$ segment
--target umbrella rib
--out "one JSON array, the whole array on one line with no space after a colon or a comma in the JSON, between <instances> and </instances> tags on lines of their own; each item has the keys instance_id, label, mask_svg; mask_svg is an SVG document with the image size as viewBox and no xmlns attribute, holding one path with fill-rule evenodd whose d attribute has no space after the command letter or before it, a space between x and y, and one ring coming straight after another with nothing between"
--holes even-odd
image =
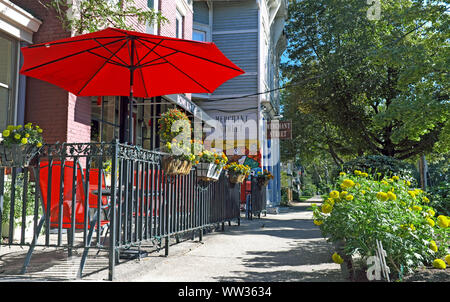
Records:
<instances>
[{"instance_id":1,"label":"umbrella rib","mask_svg":"<svg viewBox=\"0 0 450 302\"><path fill-rule=\"evenodd\" d=\"M173 67L178 70L178 71L182 73L189 78L198 85L204 89L209 93L212 93L209 89L205 87L192 77L172 63L165 58L161 56L155 51L153 52L158 56L163 59Z\"/></svg>"},{"instance_id":2,"label":"umbrella rib","mask_svg":"<svg viewBox=\"0 0 450 302\"><path fill-rule=\"evenodd\" d=\"M237 71L242 72L242 70L224 64L199 56L180 50L167 46L161 44L160 47L162 47L176 51L177 51L184 54L200 59L216 64L227 68L232 69ZM157 44L144 38L141 38L141 40L143 40L147 42L153 44Z\"/></svg>"},{"instance_id":3,"label":"umbrella rib","mask_svg":"<svg viewBox=\"0 0 450 302\"><path fill-rule=\"evenodd\" d=\"M32 70L37 69L44 66L55 63L60 61L74 56L79 55L83 53L88 52L92 50L100 48L100 46L97 46L92 48L83 50L76 53L65 56L60 58L43 63L39 65L35 66L32 67L22 71L23 72L28 72ZM104 46L112 44L125 40L126 39L121 39L109 43Z\"/></svg>"},{"instance_id":4,"label":"umbrella rib","mask_svg":"<svg viewBox=\"0 0 450 302\"><path fill-rule=\"evenodd\" d=\"M138 61L136 65L140 65L143 60L150 54L152 53L155 48L159 45L160 45L161 42L165 40L163 39L161 39L157 44L153 46L153 48L148 51L147 54L146 54L139 60ZM135 41L137 41L144 46L145 46L139 39L137 40Z\"/></svg>"},{"instance_id":5,"label":"umbrella rib","mask_svg":"<svg viewBox=\"0 0 450 302\"><path fill-rule=\"evenodd\" d=\"M142 69L139 69L141 78L142 80L143 85L146 95L148 95L148 91L146 87L145 81L143 76ZM139 57L136 46L134 49L137 61L139 62L140 60L139 61Z\"/></svg>"},{"instance_id":6,"label":"umbrella rib","mask_svg":"<svg viewBox=\"0 0 450 302\"><path fill-rule=\"evenodd\" d=\"M81 91L85 89L86 87L92 80L103 68L113 56L123 48L123 46L127 44L127 41L125 41L122 45L122 46L117 49L111 56L109 60L105 60L105 61L101 67L94 73L84 85L78 92L78 96L81 92Z\"/></svg>"},{"instance_id":7,"label":"umbrella rib","mask_svg":"<svg viewBox=\"0 0 450 302\"><path fill-rule=\"evenodd\" d=\"M119 57L114 54L113 53L110 49L107 48L102 44L98 41L96 40L98 39L94 38L94 41L100 45L100 46L106 50L111 54L113 54L113 56L120 60L124 65L122 66L126 67L127 65L128 64Z\"/></svg>"},{"instance_id":8,"label":"umbrella rib","mask_svg":"<svg viewBox=\"0 0 450 302\"><path fill-rule=\"evenodd\" d=\"M88 52L91 54L99 57L106 60L109 60L108 63L123 67L127 68L128 66L129 65L125 65L120 63L113 60L110 60L110 58L108 58L99 54L93 53L95 52L87 51Z\"/></svg>"}]
</instances>

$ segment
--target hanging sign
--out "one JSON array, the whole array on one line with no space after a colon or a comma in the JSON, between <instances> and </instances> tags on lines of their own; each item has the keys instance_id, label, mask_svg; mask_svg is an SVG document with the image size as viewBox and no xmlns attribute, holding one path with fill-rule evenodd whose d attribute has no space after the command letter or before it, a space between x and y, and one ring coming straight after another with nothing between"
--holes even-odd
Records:
<instances>
[{"instance_id":1,"label":"hanging sign","mask_svg":"<svg viewBox=\"0 0 450 302\"><path fill-rule=\"evenodd\" d=\"M283 121L274 120L267 122L267 139L292 139L292 121Z\"/></svg>"}]
</instances>

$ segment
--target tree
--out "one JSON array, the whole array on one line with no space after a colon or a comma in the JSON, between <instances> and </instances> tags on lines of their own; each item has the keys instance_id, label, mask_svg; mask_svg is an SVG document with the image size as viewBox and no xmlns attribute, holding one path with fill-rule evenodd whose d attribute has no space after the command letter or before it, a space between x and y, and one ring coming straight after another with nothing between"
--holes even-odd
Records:
<instances>
[{"instance_id":1,"label":"tree","mask_svg":"<svg viewBox=\"0 0 450 302\"><path fill-rule=\"evenodd\" d=\"M295 148L303 148L296 143L298 139L307 140L312 148L327 150L336 163L342 162L341 157L369 154L378 154L403 159L414 159L418 156L432 152L448 152L450 148L450 111L448 66L450 66L449 37L450 30L447 5L441 1L397 0L386 0L381 2L381 15L378 21L366 16L370 7L363 0L304 0L291 2L286 32L288 39L288 51L289 63L283 65L283 74L288 83L285 94L285 117L294 120L293 132L310 138L294 138Z\"/></svg>"},{"instance_id":2,"label":"tree","mask_svg":"<svg viewBox=\"0 0 450 302\"><path fill-rule=\"evenodd\" d=\"M56 10L59 18L66 29L72 31L76 34L80 34L88 32L94 32L107 27L113 27L128 30L134 30L132 23L130 22L130 18L134 18L138 24L150 24L155 23L160 24L168 20L159 13L151 9L144 9L134 6L134 0L118 0L114 1L108 0L73 0L71 4L66 0L52 0L46 5Z\"/></svg>"}]
</instances>

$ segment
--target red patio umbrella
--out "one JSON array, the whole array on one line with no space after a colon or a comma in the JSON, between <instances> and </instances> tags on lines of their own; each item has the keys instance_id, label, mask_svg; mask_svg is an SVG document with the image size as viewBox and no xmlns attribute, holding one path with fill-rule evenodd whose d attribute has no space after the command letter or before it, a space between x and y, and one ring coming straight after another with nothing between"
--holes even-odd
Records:
<instances>
[{"instance_id":1,"label":"red patio umbrella","mask_svg":"<svg viewBox=\"0 0 450 302\"><path fill-rule=\"evenodd\" d=\"M219 50L214 43L202 42L159 36L112 28L108 28L100 31L46 43L32 45L21 49L24 57L24 63L20 72L25 75L43 80L58 86L78 96L130 96L130 110L133 97L149 97L180 93L211 93L225 81L244 73ZM131 130L131 116L128 124Z\"/></svg>"}]
</instances>

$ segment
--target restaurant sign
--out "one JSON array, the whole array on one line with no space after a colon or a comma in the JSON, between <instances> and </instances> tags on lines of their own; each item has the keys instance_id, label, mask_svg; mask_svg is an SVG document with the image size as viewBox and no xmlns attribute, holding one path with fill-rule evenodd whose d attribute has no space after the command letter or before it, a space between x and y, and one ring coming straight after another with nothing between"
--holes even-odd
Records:
<instances>
[{"instance_id":1,"label":"restaurant sign","mask_svg":"<svg viewBox=\"0 0 450 302\"><path fill-rule=\"evenodd\" d=\"M283 121L274 120L267 122L267 139L292 139L292 121Z\"/></svg>"}]
</instances>

